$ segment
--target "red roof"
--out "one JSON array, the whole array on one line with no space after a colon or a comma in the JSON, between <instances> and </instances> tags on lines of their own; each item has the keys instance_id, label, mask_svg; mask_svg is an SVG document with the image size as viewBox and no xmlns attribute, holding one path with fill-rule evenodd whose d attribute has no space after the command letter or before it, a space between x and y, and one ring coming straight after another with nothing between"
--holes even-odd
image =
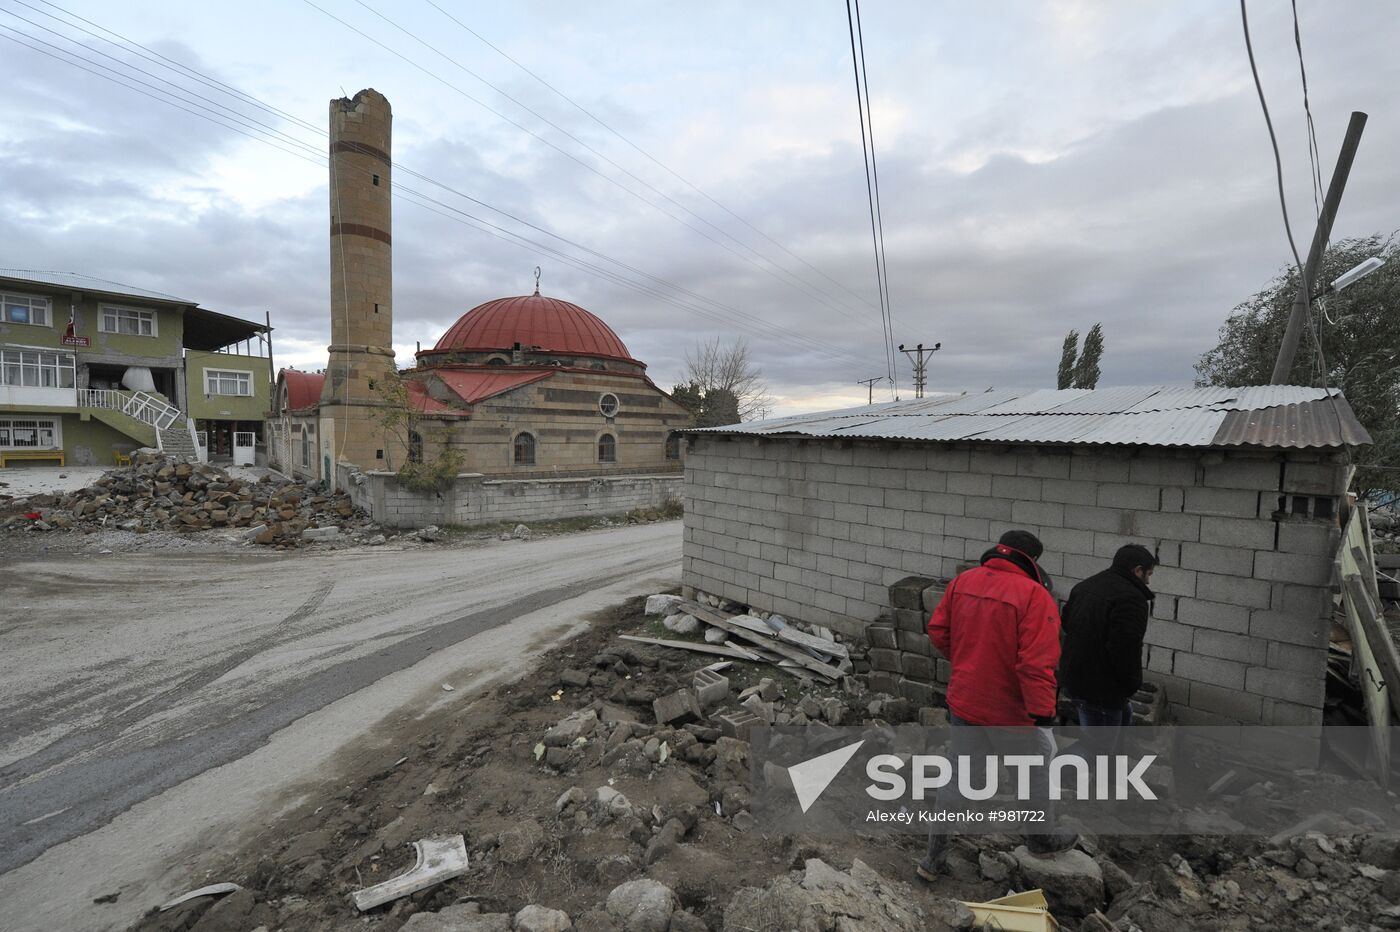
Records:
<instances>
[{"instance_id":1,"label":"red roof","mask_svg":"<svg viewBox=\"0 0 1400 932\"><path fill-rule=\"evenodd\" d=\"M509 351L516 343L548 352L617 358L635 361L616 333L594 314L569 302L536 294L527 296L501 298L482 304L463 315L437 342L433 351Z\"/></svg>"},{"instance_id":2,"label":"red roof","mask_svg":"<svg viewBox=\"0 0 1400 932\"><path fill-rule=\"evenodd\" d=\"M422 414L428 416L459 417L467 417L470 412L438 401L429 395L425 386L420 382L412 380L406 380L404 384L411 404Z\"/></svg>"},{"instance_id":3,"label":"red roof","mask_svg":"<svg viewBox=\"0 0 1400 932\"><path fill-rule=\"evenodd\" d=\"M286 405L288 410L295 411L313 408L319 405L325 375L304 372L290 368L281 370L281 374L286 386Z\"/></svg>"},{"instance_id":4,"label":"red roof","mask_svg":"<svg viewBox=\"0 0 1400 932\"><path fill-rule=\"evenodd\" d=\"M434 369L434 374L444 382L465 403L470 405L521 386L548 378L553 375L553 371L515 371Z\"/></svg>"}]
</instances>

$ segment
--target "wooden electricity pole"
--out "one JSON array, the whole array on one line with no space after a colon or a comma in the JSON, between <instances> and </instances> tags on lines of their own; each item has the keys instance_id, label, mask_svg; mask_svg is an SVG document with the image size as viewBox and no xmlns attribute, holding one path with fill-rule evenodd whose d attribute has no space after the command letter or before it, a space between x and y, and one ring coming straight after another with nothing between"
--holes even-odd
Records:
<instances>
[{"instance_id":1,"label":"wooden electricity pole","mask_svg":"<svg viewBox=\"0 0 1400 932\"><path fill-rule=\"evenodd\" d=\"M1322 208L1309 253L1301 273L1301 278L1271 377L1271 384L1287 384L1304 328L1307 324L1313 288L1313 281L1322 258L1367 118L1364 112L1352 112L1338 159Z\"/></svg>"}]
</instances>

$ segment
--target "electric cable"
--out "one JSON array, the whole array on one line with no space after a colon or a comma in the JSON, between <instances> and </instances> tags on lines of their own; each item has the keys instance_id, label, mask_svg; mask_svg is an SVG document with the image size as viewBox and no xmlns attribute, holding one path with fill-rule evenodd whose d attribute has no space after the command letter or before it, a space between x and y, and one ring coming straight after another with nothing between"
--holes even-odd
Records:
<instances>
[{"instance_id":1,"label":"electric cable","mask_svg":"<svg viewBox=\"0 0 1400 932\"><path fill-rule=\"evenodd\" d=\"M887 338L889 346L894 347L892 300L887 265L887 253L885 247L877 161L876 156L873 123L873 110L868 85L868 70L865 57L859 4L859 0L854 0L856 31L860 53L860 70L865 102L866 118L870 147L870 162L875 200L875 211L879 235L879 254L885 291ZM898 391L897 364L892 379L894 392Z\"/></svg>"}]
</instances>

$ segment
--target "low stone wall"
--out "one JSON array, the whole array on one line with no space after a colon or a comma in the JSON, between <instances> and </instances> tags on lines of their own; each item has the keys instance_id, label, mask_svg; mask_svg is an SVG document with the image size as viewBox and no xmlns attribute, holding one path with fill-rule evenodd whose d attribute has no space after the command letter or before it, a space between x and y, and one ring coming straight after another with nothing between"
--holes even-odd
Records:
<instances>
[{"instance_id":1,"label":"low stone wall","mask_svg":"<svg viewBox=\"0 0 1400 932\"><path fill-rule=\"evenodd\" d=\"M363 472L343 463L337 466L337 486L349 494L355 505L370 513L375 521L387 527L414 528L435 525L470 526L505 522L534 522L577 517L613 515L644 508L659 508L681 499L682 476L635 475L568 479L492 480L480 474L460 474L452 487L439 492L421 492L402 487L394 473L382 471Z\"/></svg>"}]
</instances>

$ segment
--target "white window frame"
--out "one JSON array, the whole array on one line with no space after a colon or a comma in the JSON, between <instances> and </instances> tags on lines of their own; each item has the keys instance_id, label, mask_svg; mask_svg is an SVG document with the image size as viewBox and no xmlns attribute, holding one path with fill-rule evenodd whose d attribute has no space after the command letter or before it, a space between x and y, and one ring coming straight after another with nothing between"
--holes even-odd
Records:
<instances>
[{"instance_id":1,"label":"white window frame","mask_svg":"<svg viewBox=\"0 0 1400 932\"><path fill-rule=\"evenodd\" d=\"M620 409L620 400L617 395L611 392L606 392L600 395L598 403L599 410L605 417L610 418L616 417ZM611 411L607 410L611 407Z\"/></svg>"},{"instance_id":2,"label":"white window frame","mask_svg":"<svg viewBox=\"0 0 1400 932\"><path fill-rule=\"evenodd\" d=\"M15 388L50 388L73 389L76 385L75 354L51 349L7 346L0 348L0 385Z\"/></svg>"},{"instance_id":3,"label":"white window frame","mask_svg":"<svg viewBox=\"0 0 1400 932\"><path fill-rule=\"evenodd\" d=\"M0 323L47 327L52 327L52 303L48 297L11 292L0 293ZM11 320L8 309L12 306L24 306L28 308L30 320L26 321ZM33 319L36 311L42 313L43 321L37 321Z\"/></svg>"},{"instance_id":4,"label":"white window frame","mask_svg":"<svg viewBox=\"0 0 1400 932\"><path fill-rule=\"evenodd\" d=\"M146 308L140 308L111 304L101 304L98 310L98 331L104 333L109 333L126 336L155 337L159 336L158 329L158 315L156 311ZM138 321L138 333L128 333L121 330L119 322L114 330L108 326L108 313L114 313L118 321L124 317L130 317ZM148 321L150 325L150 333L140 333L140 321Z\"/></svg>"},{"instance_id":5,"label":"white window frame","mask_svg":"<svg viewBox=\"0 0 1400 932\"><path fill-rule=\"evenodd\" d=\"M0 450L10 451L35 450L63 450L61 418L51 417L35 417L9 416L0 419ZM33 443L17 443L19 431L33 431ZM48 431L50 435L50 444L44 444L40 442L42 436L41 431Z\"/></svg>"},{"instance_id":6,"label":"white window frame","mask_svg":"<svg viewBox=\"0 0 1400 932\"><path fill-rule=\"evenodd\" d=\"M236 397L253 397L253 370L211 369L204 369L205 383L205 394L209 396ZM236 392L216 391L213 386L214 376L218 376L221 382L233 377L239 381L246 379L247 392Z\"/></svg>"}]
</instances>

